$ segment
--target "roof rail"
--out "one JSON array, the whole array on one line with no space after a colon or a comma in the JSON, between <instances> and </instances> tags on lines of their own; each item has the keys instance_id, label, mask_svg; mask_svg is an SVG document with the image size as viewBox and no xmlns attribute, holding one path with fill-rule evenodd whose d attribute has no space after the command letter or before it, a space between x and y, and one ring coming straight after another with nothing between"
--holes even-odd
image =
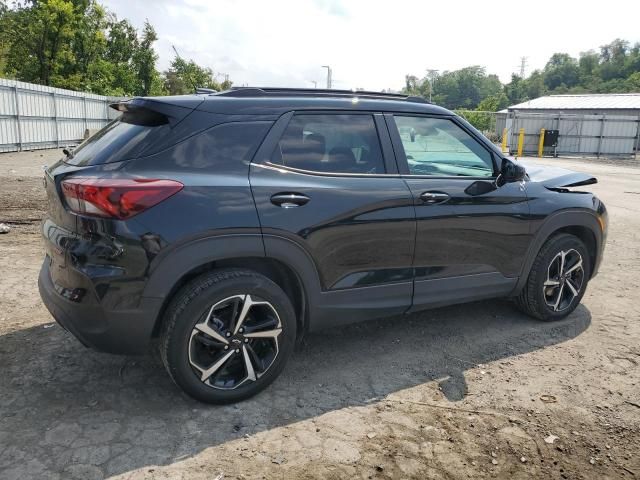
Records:
<instances>
[{"instance_id":1,"label":"roof rail","mask_svg":"<svg viewBox=\"0 0 640 480\"><path fill-rule=\"evenodd\" d=\"M396 93L389 93L359 90L322 89L300 88L244 87L233 87L229 90L213 93L217 96L234 97L258 97L281 96L316 96L341 98L348 97L355 97L405 101L420 103L429 103L425 98Z\"/></svg>"}]
</instances>

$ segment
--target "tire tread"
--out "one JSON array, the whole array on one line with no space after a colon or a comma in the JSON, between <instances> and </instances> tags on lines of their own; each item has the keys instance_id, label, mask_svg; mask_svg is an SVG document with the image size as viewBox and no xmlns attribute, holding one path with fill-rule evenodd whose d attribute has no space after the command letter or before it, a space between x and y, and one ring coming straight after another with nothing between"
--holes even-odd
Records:
<instances>
[{"instance_id":1,"label":"tire tread","mask_svg":"<svg viewBox=\"0 0 640 480\"><path fill-rule=\"evenodd\" d=\"M197 297L216 285L231 280L246 277L251 277L260 279L264 278L262 275L250 270L238 269L226 269L222 270L215 270L200 276L188 283L177 292L171 301L164 315L159 344L160 357L165 368L174 383L179 385L176 379L168 361L169 342L178 321L179 321L181 312Z\"/></svg>"},{"instance_id":2,"label":"tire tread","mask_svg":"<svg viewBox=\"0 0 640 480\"><path fill-rule=\"evenodd\" d=\"M518 309L524 313L539 320L548 321L552 321L557 319L549 315L548 307L539 303L536 290L539 280L539 276L545 273L546 265L544 265L545 259L549 251L557 247L558 244L566 240L578 241L582 244L581 240L573 235L565 233L560 233L550 237L541 248L536 257L533 263L526 283L519 294L515 298L515 303Z\"/></svg>"}]
</instances>

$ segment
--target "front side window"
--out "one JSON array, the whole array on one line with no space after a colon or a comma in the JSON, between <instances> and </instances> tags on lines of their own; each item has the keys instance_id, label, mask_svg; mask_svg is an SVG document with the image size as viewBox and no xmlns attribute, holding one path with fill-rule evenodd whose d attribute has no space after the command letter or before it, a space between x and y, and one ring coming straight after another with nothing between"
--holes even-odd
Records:
<instances>
[{"instance_id":1,"label":"front side window","mask_svg":"<svg viewBox=\"0 0 640 480\"><path fill-rule=\"evenodd\" d=\"M395 115L394 117L405 153L410 174L414 175L490 177L494 175L492 156L480 143L451 120L439 118L400 116Z\"/></svg>"},{"instance_id":2,"label":"front side window","mask_svg":"<svg viewBox=\"0 0 640 480\"><path fill-rule=\"evenodd\" d=\"M308 171L332 173L378 174L385 173L380 144L373 117L369 115L337 114L322 114L318 115L297 115L293 117L277 146L271 158L271 163Z\"/></svg>"}]
</instances>

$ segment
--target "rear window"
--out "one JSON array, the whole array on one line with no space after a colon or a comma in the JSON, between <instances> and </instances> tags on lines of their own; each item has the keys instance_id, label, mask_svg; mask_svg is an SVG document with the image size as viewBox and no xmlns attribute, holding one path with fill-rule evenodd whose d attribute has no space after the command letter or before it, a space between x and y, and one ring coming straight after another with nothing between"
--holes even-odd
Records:
<instances>
[{"instance_id":1,"label":"rear window","mask_svg":"<svg viewBox=\"0 0 640 480\"><path fill-rule=\"evenodd\" d=\"M65 159L66 163L79 166L94 165L127 160L138 156L169 132L169 126L165 116L151 111L143 109L135 112L125 112L119 117L111 122L76 148L73 152L72 158Z\"/></svg>"}]
</instances>

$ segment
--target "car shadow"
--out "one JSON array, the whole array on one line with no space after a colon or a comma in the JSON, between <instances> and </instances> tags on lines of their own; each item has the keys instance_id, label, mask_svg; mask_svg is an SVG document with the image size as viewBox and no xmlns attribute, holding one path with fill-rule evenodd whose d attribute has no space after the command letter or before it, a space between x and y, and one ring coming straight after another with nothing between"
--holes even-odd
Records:
<instances>
[{"instance_id":1,"label":"car shadow","mask_svg":"<svg viewBox=\"0 0 640 480\"><path fill-rule=\"evenodd\" d=\"M154 357L120 357L88 351L57 325L47 324L0 336L0 363L3 369L0 381L0 477L35 457L40 461L41 473L61 473L74 464L91 464L99 466L105 476L120 474L151 465L168 465L192 456L209 447L259 432L318 416L333 410L371 403L392 393L427 382L437 381L443 395L451 402L462 400L467 392L464 372L478 365L526 353L575 338L591 325L591 313L582 305L567 319L552 323L539 322L519 313L506 301L484 301L342 327L310 335L300 351L296 352L282 375L265 391L253 398L236 405L210 406L198 403L180 392Z\"/></svg>"}]
</instances>

